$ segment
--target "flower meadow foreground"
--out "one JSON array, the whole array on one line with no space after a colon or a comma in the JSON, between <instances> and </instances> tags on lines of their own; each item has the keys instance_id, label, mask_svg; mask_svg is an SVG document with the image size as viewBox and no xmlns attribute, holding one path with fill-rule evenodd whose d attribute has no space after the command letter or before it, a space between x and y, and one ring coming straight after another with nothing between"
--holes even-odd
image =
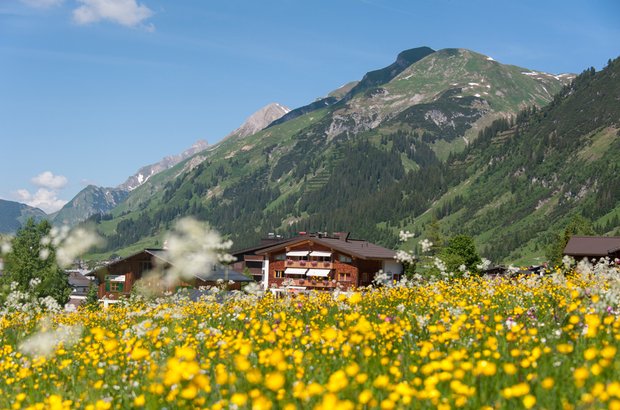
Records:
<instances>
[{"instance_id":1,"label":"flower meadow foreground","mask_svg":"<svg viewBox=\"0 0 620 410\"><path fill-rule=\"evenodd\" d=\"M0 408L60 409L77 408L94 409L139 408L281 409L454 408L620 409L620 361L617 346L620 335L620 274L614 264L599 268L583 267L571 272L559 272L542 277L498 278L469 278L408 282L346 294L314 294L278 299L268 295L214 292L196 303L179 296L147 300L138 298L106 310L86 310L52 315L17 309L5 311L0 321Z\"/></svg>"}]
</instances>

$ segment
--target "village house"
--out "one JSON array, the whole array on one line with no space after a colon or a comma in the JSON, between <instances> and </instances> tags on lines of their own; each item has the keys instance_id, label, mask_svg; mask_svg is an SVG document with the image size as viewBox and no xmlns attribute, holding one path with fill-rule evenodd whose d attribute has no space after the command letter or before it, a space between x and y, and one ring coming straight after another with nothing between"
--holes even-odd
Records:
<instances>
[{"instance_id":1,"label":"village house","mask_svg":"<svg viewBox=\"0 0 620 410\"><path fill-rule=\"evenodd\" d=\"M620 237L585 236L572 236L569 240L564 250L564 255L570 256L578 260L586 258L590 261L608 257L612 260L620 258Z\"/></svg>"},{"instance_id":2,"label":"village house","mask_svg":"<svg viewBox=\"0 0 620 410\"><path fill-rule=\"evenodd\" d=\"M403 270L402 264L395 260L395 252L364 240L352 239L348 233L339 233L332 236L320 233L314 234L301 234L294 238L280 241L270 246L266 244L247 250L245 254L238 252L233 255L243 258L244 263L261 263L262 267L260 276L256 273L253 277L262 279L265 289L284 291L331 290L337 289L347 290L372 284L376 274L381 271L388 275L388 279L398 280ZM252 265L256 271L257 266Z\"/></svg>"},{"instance_id":3,"label":"village house","mask_svg":"<svg viewBox=\"0 0 620 410\"><path fill-rule=\"evenodd\" d=\"M166 251L162 249L146 249L128 257L114 261L89 273L88 276L96 276L98 283L98 299L118 299L123 296L129 296L136 282L140 279L156 265L164 269L171 264L166 259ZM167 290L174 291L183 288L195 288L218 285L221 281L233 283L228 285L228 289L240 289L243 284L253 280L226 266L219 264L214 264L206 271L197 275L192 279L182 282Z\"/></svg>"},{"instance_id":4,"label":"village house","mask_svg":"<svg viewBox=\"0 0 620 410\"><path fill-rule=\"evenodd\" d=\"M68 277L68 282L72 291L69 297L69 301L65 307L67 309L72 310L85 303L90 287L95 285L93 281L86 276L87 271L79 269L72 269L64 271Z\"/></svg>"}]
</instances>

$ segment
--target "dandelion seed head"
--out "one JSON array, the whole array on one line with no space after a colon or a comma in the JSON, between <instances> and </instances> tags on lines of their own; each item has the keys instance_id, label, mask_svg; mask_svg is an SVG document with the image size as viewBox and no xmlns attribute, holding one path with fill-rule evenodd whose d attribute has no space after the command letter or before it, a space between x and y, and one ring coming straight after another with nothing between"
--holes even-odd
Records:
<instances>
[{"instance_id":1,"label":"dandelion seed head","mask_svg":"<svg viewBox=\"0 0 620 410\"><path fill-rule=\"evenodd\" d=\"M95 232L81 228L77 228L70 233L67 229L67 234L63 234L63 240L61 241L56 253L58 264L62 267L66 267L72 264L77 257L83 254L95 246L101 245L104 241Z\"/></svg>"}]
</instances>

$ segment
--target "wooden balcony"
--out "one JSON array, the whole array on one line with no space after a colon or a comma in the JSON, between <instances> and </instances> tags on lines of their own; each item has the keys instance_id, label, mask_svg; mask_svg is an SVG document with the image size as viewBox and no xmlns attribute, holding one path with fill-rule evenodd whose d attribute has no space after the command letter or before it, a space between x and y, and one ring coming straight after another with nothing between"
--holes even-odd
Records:
<instances>
[{"instance_id":1,"label":"wooden balcony","mask_svg":"<svg viewBox=\"0 0 620 410\"><path fill-rule=\"evenodd\" d=\"M310 269L308 268L323 269L333 269L333 262L305 261L287 260L285 263L285 267L289 268L303 268Z\"/></svg>"}]
</instances>

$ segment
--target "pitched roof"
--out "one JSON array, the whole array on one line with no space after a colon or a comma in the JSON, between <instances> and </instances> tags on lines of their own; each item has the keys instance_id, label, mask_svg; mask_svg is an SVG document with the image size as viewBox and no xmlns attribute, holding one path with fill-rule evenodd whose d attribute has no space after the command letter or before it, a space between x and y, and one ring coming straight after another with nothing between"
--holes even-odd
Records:
<instances>
[{"instance_id":1,"label":"pitched roof","mask_svg":"<svg viewBox=\"0 0 620 410\"><path fill-rule=\"evenodd\" d=\"M241 273L227 268L220 264L215 264L210 272L201 273L194 275L199 279L206 281L215 281L219 279L226 280L232 280L236 282L242 282L251 281L254 279L250 279ZM102 270L142 254L147 254L164 262L169 265L172 265L168 259L167 253L166 249L148 248L122 259L117 260L109 264L99 268L89 273L88 275L92 275Z\"/></svg>"},{"instance_id":2,"label":"pitched roof","mask_svg":"<svg viewBox=\"0 0 620 410\"><path fill-rule=\"evenodd\" d=\"M569 240L564 250L564 255L577 256L595 256L604 257L620 249L620 237L583 236L572 236Z\"/></svg>"},{"instance_id":3,"label":"pitched roof","mask_svg":"<svg viewBox=\"0 0 620 410\"><path fill-rule=\"evenodd\" d=\"M262 250L255 253L260 254L265 254L273 252L295 244L300 242L309 241L316 243L360 259L394 259L396 252L391 250L364 240L350 239L345 240L337 238L302 235L279 244Z\"/></svg>"},{"instance_id":4,"label":"pitched roof","mask_svg":"<svg viewBox=\"0 0 620 410\"><path fill-rule=\"evenodd\" d=\"M248 254L257 254L264 249L273 247L282 243L287 243L290 239L275 238L271 239L272 238L268 238L262 240L261 244L252 247L241 249L235 250L230 254L236 257L241 255Z\"/></svg>"},{"instance_id":5,"label":"pitched roof","mask_svg":"<svg viewBox=\"0 0 620 410\"><path fill-rule=\"evenodd\" d=\"M73 270L68 272L68 279L69 283L71 286L82 287L87 287L91 285L92 284L91 280L90 280L81 273Z\"/></svg>"},{"instance_id":6,"label":"pitched roof","mask_svg":"<svg viewBox=\"0 0 620 410\"><path fill-rule=\"evenodd\" d=\"M146 249L139 251L124 258L117 259L113 261L102 266L100 266L93 270L87 273L86 276L96 276L96 272L104 271L108 268L115 265L126 261L127 260L135 257L142 254L146 254L163 260L167 262L164 257L165 253L165 250L157 248L146 248Z\"/></svg>"}]
</instances>

